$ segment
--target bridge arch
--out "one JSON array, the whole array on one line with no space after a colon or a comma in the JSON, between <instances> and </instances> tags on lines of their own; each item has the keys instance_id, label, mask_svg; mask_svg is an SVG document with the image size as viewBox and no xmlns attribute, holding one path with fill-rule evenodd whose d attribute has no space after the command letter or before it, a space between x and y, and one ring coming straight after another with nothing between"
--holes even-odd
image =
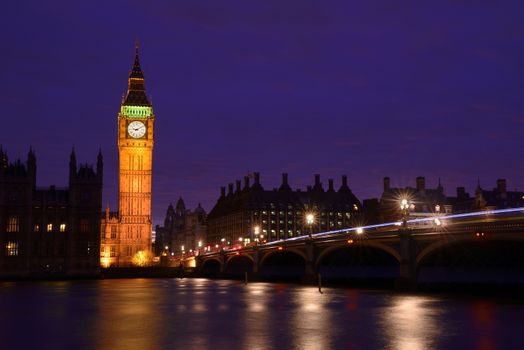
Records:
<instances>
[{"instance_id":1,"label":"bridge arch","mask_svg":"<svg viewBox=\"0 0 524 350\"><path fill-rule=\"evenodd\" d=\"M261 258L258 268L259 275L262 279L291 281L290 280L300 281L304 278L307 259L305 252L295 249L284 248L283 250L274 249L265 252Z\"/></svg>"},{"instance_id":2,"label":"bridge arch","mask_svg":"<svg viewBox=\"0 0 524 350\"><path fill-rule=\"evenodd\" d=\"M341 242L335 245L329 246L323 249L318 256L315 262L315 269L327 283L350 283L354 285L361 283L371 283L378 286L390 286L400 277L400 255L394 248L382 243L370 241L355 241L350 244Z\"/></svg>"},{"instance_id":3,"label":"bridge arch","mask_svg":"<svg viewBox=\"0 0 524 350\"><path fill-rule=\"evenodd\" d=\"M229 277L238 278L243 277L247 273L253 273L255 261L253 257L248 254L235 254L227 257L224 266L224 274Z\"/></svg>"},{"instance_id":4,"label":"bridge arch","mask_svg":"<svg viewBox=\"0 0 524 350\"><path fill-rule=\"evenodd\" d=\"M354 246L349 245L345 242L341 242L340 244L335 245L324 248L318 256L315 261L315 269L318 270L318 268L324 258L337 250L342 249L356 247L365 247L374 248L385 252L394 257L397 262L401 260L399 252L393 248L385 244L373 241L356 241Z\"/></svg>"},{"instance_id":5,"label":"bridge arch","mask_svg":"<svg viewBox=\"0 0 524 350\"><path fill-rule=\"evenodd\" d=\"M281 250L279 250L275 248L265 252L264 253L261 258L259 264L261 266L263 266L267 259L268 258L276 254L280 254L291 253L298 255L303 258L304 261L307 261L307 258L305 252L301 250L292 248L284 248Z\"/></svg>"},{"instance_id":6,"label":"bridge arch","mask_svg":"<svg viewBox=\"0 0 524 350\"><path fill-rule=\"evenodd\" d=\"M505 284L510 283L524 283L524 238L498 235L479 237L473 234L444 241L433 243L421 251L416 258L415 274L419 284L426 285L452 283L466 284L487 283Z\"/></svg>"},{"instance_id":7,"label":"bridge arch","mask_svg":"<svg viewBox=\"0 0 524 350\"><path fill-rule=\"evenodd\" d=\"M249 259L254 265L255 261L254 259L250 254L244 253L239 253L241 254L236 254L228 256L225 263L227 267L227 265L231 262L230 261L236 258L245 258Z\"/></svg>"},{"instance_id":8,"label":"bridge arch","mask_svg":"<svg viewBox=\"0 0 524 350\"><path fill-rule=\"evenodd\" d=\"M472 233L466 236L461 236L453 237L453 239L447 239L439 240L429 245L419 252L415 260L415 266L419 266L426 258L438 251L446 247L463 243L471 243L478 242L484 238L478 238ZM517 237L506 237L486 238L491 242L509 241L513 241L521 243L524 243L524 235Z\"/></svg>"},{"instance_id":9,"label":"bridge arch","mask_svg":"<svg viewBox=\"0 0 524 350\"><path fill-rule=\"evenodd\" d=\"M222 261L217 258L209 258L204 260L203 260L200 268L200 272L203 276L210 277L217 277L223 269L222 262Z\"/></svg>"}]
</instances>

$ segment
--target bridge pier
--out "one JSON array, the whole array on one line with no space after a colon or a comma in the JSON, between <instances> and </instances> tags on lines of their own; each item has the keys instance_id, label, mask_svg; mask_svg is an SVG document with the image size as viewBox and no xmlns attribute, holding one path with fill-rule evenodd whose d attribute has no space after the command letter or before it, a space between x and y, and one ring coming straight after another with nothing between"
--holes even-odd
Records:
<instances>
[{"instance_id":1,"label":"bridge pier","mask_svg":"<svg viewBox=\"0 0 524 350\"><path fill-rule=\"evenodd\" d=\"M250 281L258 281L259 279L259 270L260 256L259 252L258 247L255 247L255 250L253 254L253 268L252 272L248 274L248 277Z\"/></svg>"},{"instance_id":2,"label":"bridge pier","mask_svg":"<svg viewBox=\"0 0 524 350\"><path fill-rule=\"evenodd\" d=\"M416 290L417 286L416 263L415 243L410 230L404 228L399 231L400 243L400 277L395 282L395 289L407 291Z\"/></svg>"},{"instance_id":3,"label":"bridge pier","mask_svg":"<svg viewBox=\"0 0 524 350\"><path fill-rule=\"evenodd\" d=\"M306 240L305 243L305 256L306 254L305 269L303 279L303 283L310 284L317 284L317 274L315 270L315 248L314 244L312 240Z\"/></svg>"}]
</instances>

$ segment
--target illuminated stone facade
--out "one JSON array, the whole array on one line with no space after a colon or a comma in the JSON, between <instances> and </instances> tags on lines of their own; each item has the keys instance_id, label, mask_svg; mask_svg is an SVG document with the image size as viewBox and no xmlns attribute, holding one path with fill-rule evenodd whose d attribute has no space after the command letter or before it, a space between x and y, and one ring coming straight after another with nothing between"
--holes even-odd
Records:
<instances>
[{"instance_id":1,"label":"illuminated stone facade","mask_svg":"<svg viewBox=\"0 0 524 350\"><path fill-rule=\"evenodd\" d=\"M170 204L167 210L163 226L156 225L155 255L160 255L164 253L172 253L179 254L183 252L191 252L203 247L206 241L206 222L207 214L200 204L194 210L186 209L184 202L180 197L175 208Z\"/></svg>"},{"instance_id":2,"label":"illuminated stone facade","mask_svg":"<svg viewBox=\"0 0 524 350\"><path fill-rule=\"evenodd\" d=\"M129 76L127 93L122 103L118 118L119 179L119 213L112 213L108 210L103 216L101 231L102 240L101 253L101 266L126 266L131 264L133 257L137 254L151 250L152 230L151 205L152 170L152 155L154 140L154 116L152 106L146 94L144 76L140 66L137 44L134 64Z\"/></svg>"}]
</instances>

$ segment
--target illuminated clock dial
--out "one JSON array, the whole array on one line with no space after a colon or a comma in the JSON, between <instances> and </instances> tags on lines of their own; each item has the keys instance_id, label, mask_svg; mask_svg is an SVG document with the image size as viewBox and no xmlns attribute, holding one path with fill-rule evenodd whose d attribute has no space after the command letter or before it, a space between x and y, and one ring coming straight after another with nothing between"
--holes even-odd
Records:
<instances>
[{"instance_id":1,"label":"illuminated clock dial","mask_svg":"<svg viewBox=\"0 0 524 350\"><path fill-rule=\"evenodd\" d=\"M140 121L133 121L127 126L128 134L133 138L140 138L144 136L146 131L146 126Z\"/></svg>"}]
</instances>

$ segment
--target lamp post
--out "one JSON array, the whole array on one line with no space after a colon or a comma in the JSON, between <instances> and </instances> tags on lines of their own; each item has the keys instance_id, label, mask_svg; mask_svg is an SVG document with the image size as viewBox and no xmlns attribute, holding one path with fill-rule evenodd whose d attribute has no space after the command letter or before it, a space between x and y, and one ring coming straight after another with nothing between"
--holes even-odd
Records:
<instances>
[{"instance_id":1,"label":"lamp post","mask_svg":"<svg viewBox=\"0 0 524 350\"><path fill-rule=\"evenodd\" d=\"M259 239L260 227L257 225L256 224L253 228L254 237L253 238L254 241L256 246L258 246Z\"/></svg>"},{"instance_id":2,"label":"lamp post","mask_svg":"<svg viewBox=\"0 0 524 350\"><path fill-rule=\"evenodd\" d=\"M306 223L309 227L309 237L311 240L312 236L312 227L314 223L315 218L313 213L307 213L306 216Z\"/></svg>"},{"instance_id":3,"label":"lamp post","mask_svg":"<svg viewBox=\"0 0 524 350\"><path fill-rule=\"evenodd\" d=\"M412 205L406 198L402 198L400 202L400 207L402 214L402 224L405 230L407 227L407 222L409 215L409 211Z\"/></svg>"}]
</instances>

